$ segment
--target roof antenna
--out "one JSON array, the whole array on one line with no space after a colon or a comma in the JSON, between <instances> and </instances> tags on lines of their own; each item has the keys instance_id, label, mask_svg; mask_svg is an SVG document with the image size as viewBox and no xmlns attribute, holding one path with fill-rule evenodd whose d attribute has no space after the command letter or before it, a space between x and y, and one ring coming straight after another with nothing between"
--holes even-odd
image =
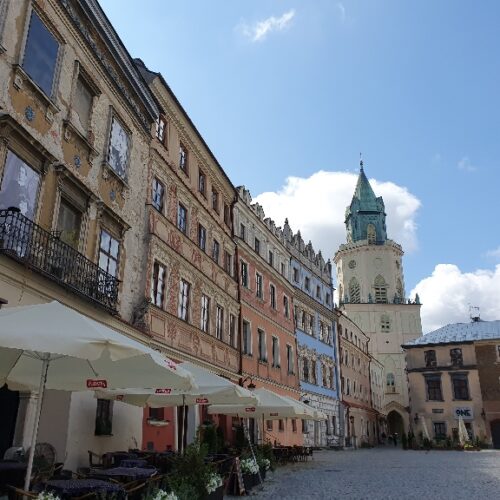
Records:
<instances>
[{"instance_id":1,"label":"roof antenna","mask_svg":"<svg viewBox=\"0 0 500 500\"><path fill-rule=\"evenodd\" d=\"M479 322L480 320L480 308L476 306L469 305L469 310L470 318L472 322Z\"/></svg>"},{"instance_id":2,"label":"roof antenna","mask_svg":"<svg viewBox=\"0 0 500 500\"><path fill-rule=\"evenodd\" d=\"M360 172L364 172L363 165L362 154L360 151L360 163L359 161L360 167Z\"/></svg>"}]
</instances>

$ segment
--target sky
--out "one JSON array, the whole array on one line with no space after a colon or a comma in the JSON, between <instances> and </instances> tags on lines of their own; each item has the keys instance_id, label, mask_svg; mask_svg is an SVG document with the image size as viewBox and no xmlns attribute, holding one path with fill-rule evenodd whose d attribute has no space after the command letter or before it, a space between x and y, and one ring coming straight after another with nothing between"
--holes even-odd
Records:
<instances>
[{"instance_id":1,"label":"sky","mask_svg":"<svg viewBox=\"0 0 500 500\"><path fill-rule=\"evenodd\" d=\"M500 319L500 223L497 219L500 206L500 59L497 52L500 45L500 1L436 0L432 1L372 0L273 0L142 0L139 10L133 1L101 0L102 6L132 56L141 58L151 70L161 72L236 187L244 184L278 226L288 217L291 227L329 258L345 239L344 212L352 197L362 151L365 170L377 195L382 195L386 204L388 236L403 245L406 295L420 294L424 333L448 323L469 321L469 305L479 306L482 319Z\"/></svg>"}]
</instances>

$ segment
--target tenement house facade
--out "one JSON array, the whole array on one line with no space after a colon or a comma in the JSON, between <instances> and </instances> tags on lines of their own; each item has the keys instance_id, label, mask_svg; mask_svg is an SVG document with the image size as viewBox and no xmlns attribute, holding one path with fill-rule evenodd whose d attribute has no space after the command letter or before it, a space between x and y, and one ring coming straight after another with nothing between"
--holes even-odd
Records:
<instances>
[{"instance_id":1,"label":"tenement house facade","mask_svg":"<svg viewBox=\"0 0 500 500\"><path fill-rule=\"evenodd\" d=\"M376 445L378 434L378 412L373 409L371 399L370 366L371 357L368 346L370 339L353 321L339 310L337 329L338 335L343 414L344 429L343 433L345 446L359 447L363 444Z\"/></svg>"},{"instance_id":2,"label":"tenement house facade","mask_svg":"<svg viewBox=\"0 0 500 500\"><path fill-rule=\"evenodd\" d=\"M410 409L416 435L438 441L448 439L457 442L459 438L459 418L463 420L471 441L477 441L500 448L500 420L499 415L500 399L498 390L500 357L497 351L500 344L500 321L482 321L476 318L471 323L450 324L429 333L404 345L409 383Z\"/></svg>"},{"instance_id":3,"label":"tenement house facade","mask_svg":"<svg viewBox=\"0 0 500 500\"><path fill-rule=\"evenodd\" d=\"M287 220L283 230L287 247L291 255L289 278L294 288L293 303L301 395L301 399L326 414L328 418L324 421L303 421L304 444L312 446L336 446L340 444L338 382L335 331L336 318L333 301L333 288L330 262L325 262L321 252L315 253L311 243L305 244L299 232L293 234Z\"/></svg>"},{"instance_id":4,"label":"tenement house facade","mask_svg":"<svg viewBox=\"0 0 500 500\"><path fill-rule=\"evenodd\" d=\"M292 301L294 291L287 278L290 264L290 254L286 247L283 232L273 221L266 217L261 206L252 202L250 193L243 187L237 187L237 200L233 208L234 224L234 234L237 245L237 252L241 309L241 326L242 378L247 387L251 383L257 387L263 387L273 392L296 399L300 397L296 354L297 350L293 319ZM297 419L283 419L279 420L267 420L264 425L262 440L283 445L303 444L302 430ZM256 433L255 427L258 423L251 419L251 432Z\"/></svg>"},{"instance_id":5,"label":"tenement house facade","mask_svg":"<svg viewBox=\"0 0 500 500\"><path fill-rule=\"evenodd\" d=\"M129 323L144 281L141 271L144 260L141 225L145 218L146 173L151 130L158 113L156 104L112 26L95 0L4 1L0 1L0 204L0 294L7 307L44 303L56 300L129 336L139 336ZM141 446L141 409L95 400L92 393L73 393L48 390L45 395L38 440L52 443L60 460L70 469L86 463L88 448L97 452ZM0 392L0 408L10 414L10 424L0 429L0 457L10 445L29 447L36 397L31 393L18 393L2 388Z\"/></svg>"},{"instance_id":6,"label":"tenement house facade","mask_svg":"<svg viewBox=\"0 0 500 500\"><path fill-rule=\"evenodd\" d=\"M149 164L147 204L148 233L146 237L148 252L145 262L146 284L143 298L137 309L136 324L144 327L154 343L175 360L190 360L237 383L240 376L240 356L238 348L238 326L239 314L238 291L235 275L235 244L232 238L231 205L236 197L234 188L201 136L161 75L148 70L140 60L135 61L158 102L161 113L156 125ZM177 436L172 435L173 426L158 430L158 420L176 420L182 415L172 415L171 411L151 410L145 412L144 431L145 446L160 449L178 444L181 426L177 425ZM188 407L187 426L183 434L188 442L193 439L204 412ZM217 423L222 427L226 441L232 439L231 419L220 415Z\"/></svg>"},{"instance_id":7,"label":"tenement house facade","mask_svg":"<svg viewBox=\"0 0 500 500\"><path fill-rule=\"evenodd\" d=\"M401 246L387 237L385 206L382 198L376 196L366 176L361 161L361 168L351 204L347 207L345 221L347 232L347 243L341 245L334 258L337 269L337 273L340 309L368 336L370 353L384 366L386 381L384 412L387 416L388 432L401 434L409 429L408 400L408 390L405 369L404 355L401 351L401 345L421 335L420 305L418 297L413 300L405 299L404 275L402 262L403 250Z\"/></svg>"}]
</instances>

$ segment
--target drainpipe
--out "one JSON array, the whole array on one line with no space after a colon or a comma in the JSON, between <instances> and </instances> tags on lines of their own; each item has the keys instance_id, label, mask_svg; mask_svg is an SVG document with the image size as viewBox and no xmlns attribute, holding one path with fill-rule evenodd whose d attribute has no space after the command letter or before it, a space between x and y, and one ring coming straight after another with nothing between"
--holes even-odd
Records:
<instances>
[{"instance_id":1,"label":"drainpipe","mask_svg":"<svg viewBox=\"0 0 500 500\"><path fill-rule=\"evenodd\" d=\"M239 272L240 268L239 263L238 238L236 235L236 231L234 223L234 208L239 199L237 191L231 205L231 221L233 241L235 244L235 257L234 272L237 283L237 300L239 305L238 326L237 339L238 337L239 359L239 371L240 377L239 384L243 386L243 380L242 361L243 357L242 350L242 322L243 320L241 304L241 289L240 274Z\"/></svg>"}]
</instances>

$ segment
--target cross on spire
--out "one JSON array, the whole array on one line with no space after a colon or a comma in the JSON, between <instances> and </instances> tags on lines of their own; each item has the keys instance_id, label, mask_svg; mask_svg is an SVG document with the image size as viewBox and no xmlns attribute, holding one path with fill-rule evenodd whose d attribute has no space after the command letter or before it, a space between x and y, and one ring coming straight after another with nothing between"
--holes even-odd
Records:
<instances>
[{"instance_id":1,"label":"cross on spire","mask_svg":"<svg viewBox=\"0 0 500 500\"><path fill-rule=\"evenodd\" d=\"M360 172L363 172L364 171L363 166L362 154L360 151L360 163L359 161L360 167Z\"/></svg>"}]
</instances>

